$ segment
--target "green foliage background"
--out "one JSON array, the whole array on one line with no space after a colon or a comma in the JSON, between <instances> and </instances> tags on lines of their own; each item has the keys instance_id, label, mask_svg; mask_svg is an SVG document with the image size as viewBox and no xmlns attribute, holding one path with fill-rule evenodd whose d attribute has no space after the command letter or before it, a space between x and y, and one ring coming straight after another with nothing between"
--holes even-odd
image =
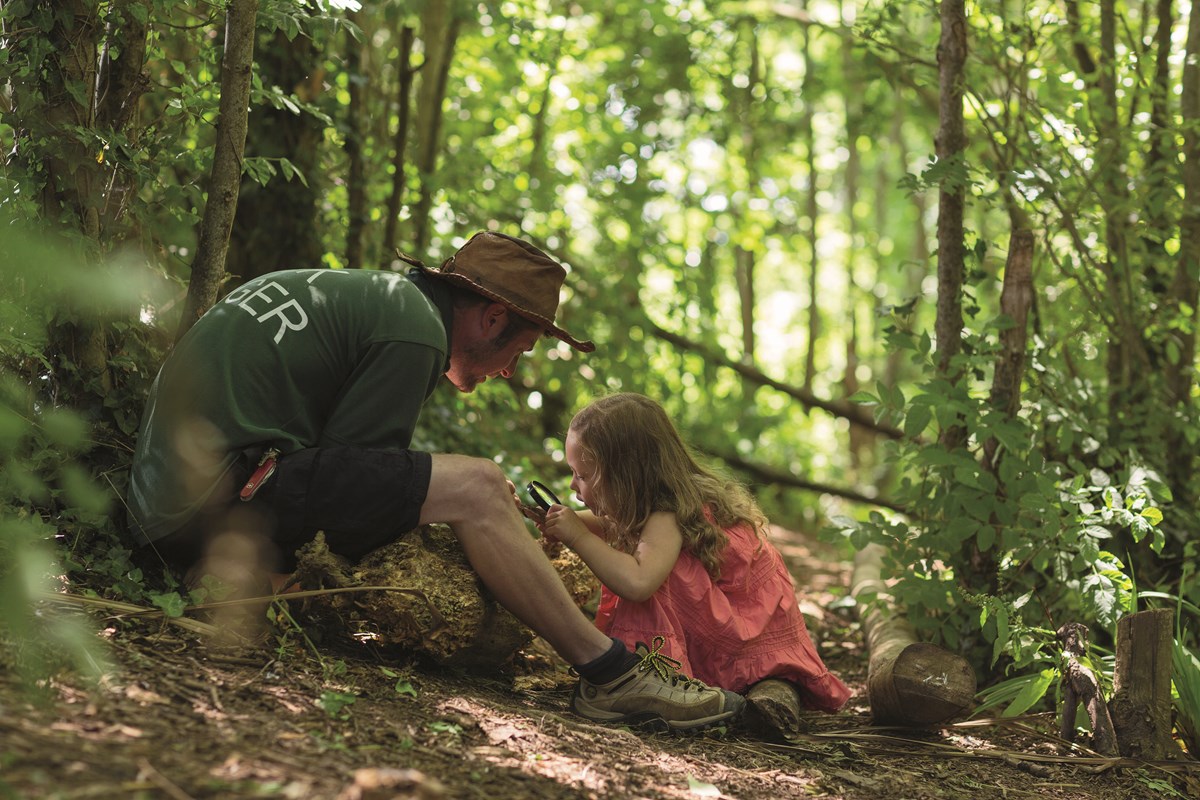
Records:
<instances>
[{"instance_id":1,"label":"green foliage background","mask_svg":"<svg viewBox=\"0 0 1200 800\"><path fill-rule=\"evenodd\" d=\"M566 491L560 440L573 410L603 391L636 390L661 399L697 448L735 458L777 524L826 533L850 553L871 541L887 545L899 598L927 637L970 654L985 675L1046 665L1055 627L1077 620L1109 633L1117 616L1139 607L1135 586L1200 603L1200 589L1181 567L1195 556L1196 496L1195 263L1184 169L1198 159L1185 79L1189 9L1162 21L1152 4L1125 2L1067 12L1055 2L969 4L966 92L968 147L961 160L936 162L938 6L931 3L724 2L720 0L450 1L262 0L242 205L264 191L302 206L313 224L240 219L234 242L263 228L283 266L346 265L353 190L364 191L363 267L395 268L384 241L386 202L393 185L402 28L415 30L414 68L429 54L425 34L449 14L456 34L439 119L412 94L398 245L414 250L422 198L428 198L427 245L415 254L435 264L481 227L529 236L571 267L561 319L600 344L590 357L550 344L523 362L518 377L465 397L441 390L423 416L420 445L497 458L518 482L532 474ZM225 6L149 0L6 1L0 11L0 218L4 225L2 485L6 549L36 542L76 587L146 602L175 588L171 578L133 564L121 528L122 477L145 391L173 336L203 213L214 139ZM1012 324L998 309L1009 234L1019 221L1035 231L1034 303L1019 415L1003 416L987 401L1001 332ZM936 374L936 193L950 186L968 192L966 328L956 383ZM92 67L131 50L128 34L145 25L145 84L128 121L105 121ZM799 398L861 403L904 437L881 436ZM967 445L948 450L939 437L952 424L966 424ZM792 393L731 369L712 354L747 365ZM359 142L365 179L356 185L347 143ZM422 169L414 152L429 143L438 155L433 170ZM747 263L753 264L753 303L738 288ZM287 82L278 64L299 62L301 78ZM414 74L417 90L437 75L428 65ZM63 266L58 290L36 287ZM1000 454L984 466L985 443L998 441ZM753 316L751 349L742 312Z\"/></svg>"}]
</instances>

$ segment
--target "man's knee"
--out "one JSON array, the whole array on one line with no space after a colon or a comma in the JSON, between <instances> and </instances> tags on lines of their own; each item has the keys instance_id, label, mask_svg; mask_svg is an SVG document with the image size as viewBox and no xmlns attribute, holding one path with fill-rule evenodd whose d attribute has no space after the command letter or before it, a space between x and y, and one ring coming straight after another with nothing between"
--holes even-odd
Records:
<instances>
[{"instance_id":1,"label":"man's knee","mask_svg":"<svg viewBox=\"0 0 1200 800\"><path fill-rule=\"evenodd\" d=\"M423 519L423 521L452 522L474 518L485 510L495 510L497 504L510 504L511 496L506 477L499 466L489 459L457 455L435 455L423 518L437 515L443 519Z\"/></svg>"}]
</instances>

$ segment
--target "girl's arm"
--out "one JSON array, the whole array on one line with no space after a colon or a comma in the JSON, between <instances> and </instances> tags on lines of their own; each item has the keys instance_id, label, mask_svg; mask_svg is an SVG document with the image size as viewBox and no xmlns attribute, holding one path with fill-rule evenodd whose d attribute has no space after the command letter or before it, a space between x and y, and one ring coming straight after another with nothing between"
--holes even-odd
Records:
<instances>
[{"instance_id":1,"label":"girl's arm","mask_svg":"<svg viewBox=\"0 0 1200 800\"><path fill-rule=\"evenodd\" d=\"M603 538L604 534L603 527L595 513L588 509L582 509L575 512L575 513L588 529L592 533Z\"/></svg>"},{"instance_id":2,"label":"girl's arm","mask_svg":"<svg viewBox=\"0 0 1200 800\"><path fill-rule=\"evenodd\" d=\"M621 598L635 602L645 601L661 586L675 565L682 547L683 540L674 515L668 512L657 512L651 515L643 529L640 541L633 554L627 554L613 548L598 536L590 535L585 519L572 510L562 506L552 506L547 513L545 531L575 551L603 584Z\"/></svg>"}]
</instances>

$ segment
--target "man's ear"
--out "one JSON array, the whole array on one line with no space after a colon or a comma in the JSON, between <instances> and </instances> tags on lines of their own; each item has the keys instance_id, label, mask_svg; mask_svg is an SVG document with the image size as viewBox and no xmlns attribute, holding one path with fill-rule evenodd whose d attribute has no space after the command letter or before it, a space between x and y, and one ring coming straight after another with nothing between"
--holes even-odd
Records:
<instances>
[{"instance_id":1,"label":"man's ear","mask_svg":"<svg viewBox=\"0 0 1200 800\"><path fill-rule=\"evenodd\" d=\"M505 329L508 321L508 308L501 303L491 303L485 308L481 317L481 332L487 340L493 338Z\"/></svg>"}]
</instances>

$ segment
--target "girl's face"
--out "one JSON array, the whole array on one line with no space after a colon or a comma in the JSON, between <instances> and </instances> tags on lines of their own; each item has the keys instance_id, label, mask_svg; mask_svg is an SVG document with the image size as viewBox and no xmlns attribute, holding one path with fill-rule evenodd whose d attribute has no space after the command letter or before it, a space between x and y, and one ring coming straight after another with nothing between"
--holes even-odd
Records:
<instances>
[{"instance_id":1,"label":"girl's face","mask_svg":"<svg viewBox=\"0 0 1200 800\"><path fill-rule=\"evenodd\" d=\"M570 487L584 504L595 513L600 514L600 495L597 464L585 456L578 436L573 428L568 430L564 445L566 461L572 472L572 479Z\"/></svg>"}]
</instances>

